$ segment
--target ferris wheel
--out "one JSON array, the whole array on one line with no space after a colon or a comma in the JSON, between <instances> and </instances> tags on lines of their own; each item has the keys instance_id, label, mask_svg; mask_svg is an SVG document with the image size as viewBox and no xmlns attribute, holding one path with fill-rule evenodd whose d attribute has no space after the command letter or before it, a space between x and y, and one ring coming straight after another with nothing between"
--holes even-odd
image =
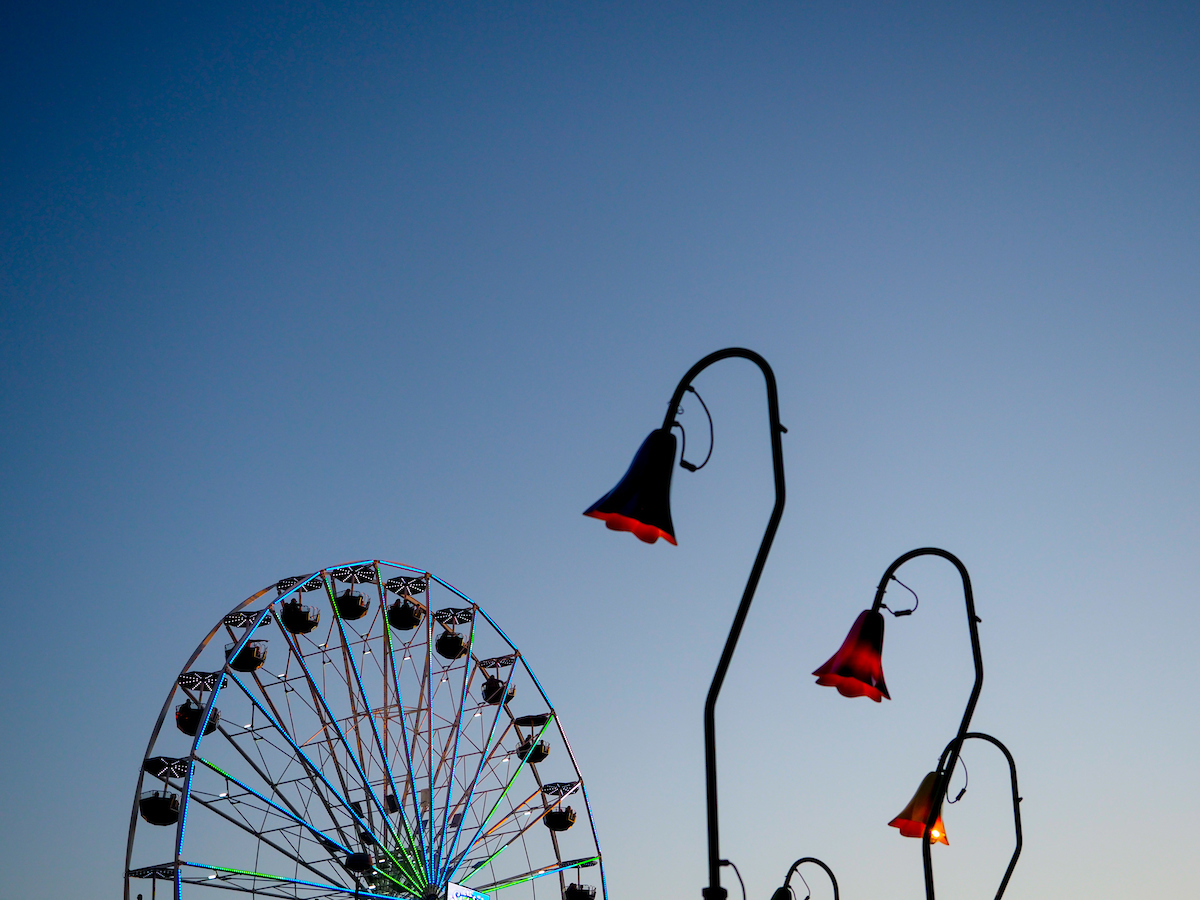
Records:
<instances>
[{"instance_id":1,"label":"ferris wheel","mask_svg":"<svg viewBox=\"0 0 1200 900\"><path fill-rule=\"evenodd\" d=\"M368 898L541 900L607 898L601 852L583 779L558 716L522 653L479 605L442 580L420 569L378 560L352 563L281 581L249 597L219 621L197 647L167 696L145 753L133 804L126 857L124 900L195 897L215 889L289 900Z\"/></svg>"}]
</instances>

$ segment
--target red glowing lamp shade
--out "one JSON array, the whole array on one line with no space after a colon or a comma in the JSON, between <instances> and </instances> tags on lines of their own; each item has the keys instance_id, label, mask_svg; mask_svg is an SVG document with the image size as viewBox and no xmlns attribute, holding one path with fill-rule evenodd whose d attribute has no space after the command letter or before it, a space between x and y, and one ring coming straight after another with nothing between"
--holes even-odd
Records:
<instances>
[{"instance_id":1,"label":"red glowing lamp shade","mask_svg":"<svg viewBox=\"0 0 1200 900\"><path fill-rule=\"evenodd\" d=\"M933 794L936 784L937 776L935 772L930 772L922 780L915 794L903 811L888 824L898 829L903 837L920 838L924 835L932 804ZM940 814L929 833L929 842L948 845L944 823Z\"/></svg>"},{"instance_id":2,"label":"red glowing lamp shade","mask_svg":"<svg viewBox=\"0 0 1200 900\"><path fill-rule=\"evenodd\" d=\"M675 458L676 438L670 430L656 429L646 439L637 452L628 470L615 487L585 511L583 515L603 520L610 530L630 532L644 542L653 543L661 537L672 544L676 544L670 509L670 487Z\"/></svg>"},{"instance_id":3,"label":"red glowing lamp shade","mask_svg":"<svg viewBox=\"0 0 1200 900\"><path fill-rule=\"evenodd\" d=\"M841 647L827 662L812 673L817 677L817 684L836 687L843 696L850 697L866 696L879 703L883 697L890 698L883 675L881 657L884 632L884 620L881 612L874 610L864 610L858 617Z\"/></svg>"}]
</instances>

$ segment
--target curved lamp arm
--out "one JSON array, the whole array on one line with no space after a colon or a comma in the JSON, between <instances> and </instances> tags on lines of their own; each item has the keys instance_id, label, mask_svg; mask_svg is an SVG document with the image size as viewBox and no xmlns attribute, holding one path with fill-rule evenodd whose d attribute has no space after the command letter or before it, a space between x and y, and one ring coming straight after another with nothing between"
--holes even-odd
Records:
<instances>
[{"instance_id":1,"label":"curved lamp arm","mask_svg":"<svg viewBox=\"0 0 1200 900\"><path fill-rule=\"evenodd\" d=\"M812 857L804 857L795 861L790 868L785 879L785 882L780 890L786 894L790 886L790 880L797 870L799 866L805 863L812 863L818 865L826 872L832 884L834 900L840 900L839 889L835 876L829 866L819 859Z\"/></svg>"},{"instance_id":2,"label":"curved lamp arm","mask_svg":"<svg viewBox=\"0 0 1200 900\"><path fill-rule=\"evenodd\" d=\"M1015 760L1006 746L996 738L985 733L969 732L951 741L944 750L939 761L939 773L945 765L948 757L955 749L955 744L960 751L962 742L971 739L980 739L991 743L1003 753L1008 763L1010 771L1015 837L1015 848L994 900L1001 900L1017 863L1023 844L1023 838L1020 809L1021 798L1019 793Z\"/></svg>"},{"instance_id":3,"label":"curved lamp arm","mask_svg":"<svg viewBox=\"0 0 1200 900\"><path fill-rule=\"evenodd\" d=\"M919 556L936 556L949 561L957 568L962 580L975 672L974 684L956 736L947 747L945 767L940 764L925 832L927 836L940 816L950 776L958 760L962 743L966 736L981 691L983 680L983 666L977 626L980 620L976 614L970 578L965 566L956 556L940 548L927 547L910 551L897 558L886 570L877 589L872 611L878 611L882 604L885 592L896 571L906 562ZM927 900L935 900L931 851L932 846L928 839L921 838Z\"/></svg>"},{"instance_id":4,"label":"curved lamp arm","mask_svg":"<svg viewBox=\"0 0 1200 900\"><path fill-rule=\"evenodd\" d=\"M715 736L715 706L783 512L786 495L781 436L787 430L780 424L776 381L771 367L761 355L745 348L727 348L707 355L691 367L681 380L672 396L663 424L664 429L672 428L684 393L698 374L715 363L728 358L742 358L754 363L762 371L766 385L775 488L775 504L707 695L704 712L707 807L709 886L702 891L705 900L724 900L728 893L720 884L720 863Z\"/></svg>"}]
</instances>

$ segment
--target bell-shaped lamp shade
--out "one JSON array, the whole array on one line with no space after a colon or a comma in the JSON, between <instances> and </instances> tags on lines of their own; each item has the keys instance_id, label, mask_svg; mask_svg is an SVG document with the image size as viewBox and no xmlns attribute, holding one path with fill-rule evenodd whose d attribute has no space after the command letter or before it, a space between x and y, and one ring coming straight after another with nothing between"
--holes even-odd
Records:
<instances>
[{"instance_id":1,"label":"bell-shaped lamp shade","mask_svg":"<svg viewBox=\"0 0 1200 900\"><path fill-rule=\"evenodd\" d=\"M604 520L609 529L630 532L643 541L653 543L660 537L672 544L676 544L670 509L670 487L675 458L676 438L670 430L656 429L646 439L637 452L627 472L614 488L584 512L584 515Z\"/></svg>"},{"instance_id":2,"label":"bell-shaped lamp shade","mask_svg":"<svg viewBox=\"0 0 1200 900\"><path fill-rule=\"evenodd\" d=\"M850 697L866 696L879 703L883 697L890 699L882 670L881 656L884 633L884 620L881 612L865 609L858 617L841 647L827 662L812 673L817 677L817 684L836 687L843 696Z\"/></svg>"},{"instance_id":3,"label":"bell-shaped lamp shade","mask_svg":"<svg viewBox=\"0 0 1200 900\"><path fill-rule=\"evenodd\" d=\"M931 810L933 794L936 784L937 776L935 772L930 772L922 780L915 794L903 811L888 824L898 829L903 837L921 838L925 831L927 820ZM948 845L944 824L940 814L929 834L930 843L940 843Z\"/></svg>"}]
</instances>

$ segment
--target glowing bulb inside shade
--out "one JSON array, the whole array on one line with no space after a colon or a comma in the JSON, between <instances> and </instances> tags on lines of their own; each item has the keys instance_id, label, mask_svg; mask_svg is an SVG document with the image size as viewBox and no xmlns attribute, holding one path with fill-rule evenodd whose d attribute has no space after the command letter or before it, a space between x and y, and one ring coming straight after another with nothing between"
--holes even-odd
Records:
<instances>
[{"instance_id":1,"label":"glowing bulb inside shade","mask_svg":"<svg viewBox=\"0 0 1200 900\"><path fill-rule=\"evenodd\" d=\"M941 832L934 828L931 832L931 836L935 839L941 837Z\"/></svg>"}]
</instances>

